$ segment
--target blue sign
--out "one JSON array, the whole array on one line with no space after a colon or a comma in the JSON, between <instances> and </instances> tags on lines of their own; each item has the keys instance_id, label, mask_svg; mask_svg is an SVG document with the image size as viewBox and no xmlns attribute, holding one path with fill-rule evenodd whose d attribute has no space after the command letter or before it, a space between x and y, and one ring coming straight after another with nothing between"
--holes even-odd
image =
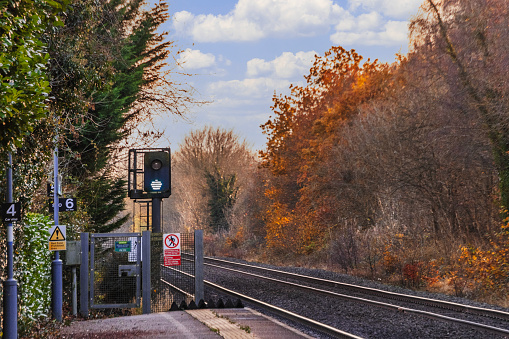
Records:
<instances>
[{"instance_id":1,"label":"blue sign","mask_svg":"<svg viewBox=\"0 0 509 339\"><path fill-rule=\"evenodd\" d=\"M131 252L131 241L115 241L115 247L114 251L117 252Z\"/></svg>"}]
</instances>

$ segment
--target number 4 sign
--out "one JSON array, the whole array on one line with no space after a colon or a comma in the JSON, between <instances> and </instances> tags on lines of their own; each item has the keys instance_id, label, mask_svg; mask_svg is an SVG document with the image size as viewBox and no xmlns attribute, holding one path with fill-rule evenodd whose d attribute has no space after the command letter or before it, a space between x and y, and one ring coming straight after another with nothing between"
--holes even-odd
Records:
<instances>
[{"instance_id":1,"label":"number 4 sign","mask_svg":"<svg viewBox=\"0 0 509 339\"><path fill-rule=\"evenodd\" d=\"M17 202L19 203L3 203L1 206L1 215L4 222L20 221L21 219L21 203Z\"/></svg>"}]
</instances>

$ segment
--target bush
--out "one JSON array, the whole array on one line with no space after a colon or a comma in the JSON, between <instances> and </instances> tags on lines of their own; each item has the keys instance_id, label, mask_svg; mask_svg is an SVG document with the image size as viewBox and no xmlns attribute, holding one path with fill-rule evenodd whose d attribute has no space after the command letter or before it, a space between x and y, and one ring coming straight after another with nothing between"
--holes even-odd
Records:
<instances>
[{"instance_id":1,"label":"bush","mask_svg":"<svg viewBox=\"0 0 509 339\"><path fill-rule=\"evenodd\" d=\"M53 225L53 221L48 217L40 214L28 213L25 218L25 226L15 235L14 254L14 275L19 284L18 295L19 316L18 321L18 329L21 334L27 331L39 320L48 317L50 309L51 299L51 254L48 248L49 228Z\"/></svg>"}]
</instances>

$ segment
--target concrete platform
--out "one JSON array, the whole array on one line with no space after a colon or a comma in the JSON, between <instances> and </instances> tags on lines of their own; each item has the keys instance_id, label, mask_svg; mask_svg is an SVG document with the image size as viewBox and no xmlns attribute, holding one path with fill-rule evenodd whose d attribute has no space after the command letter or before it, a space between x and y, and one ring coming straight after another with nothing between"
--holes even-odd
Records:
<instances>
[{"instance_id":1,"label":"concrete platform","mask_svg":"<svg viewBox=\"0 0 509 339\"><path fill-rule=\"evenodd\" d=\"M309 336L273 319L248 308L235 308L231 309L210 309L186 311L191 315L212 329L217 329L219 334L226 339L239 339L256 338L271 339L276 338L280 339L291 338L313 338Z\"/></svg>"},{"instance_id":2,"label":"concrete platform","mask_svg":"<svg viewBox=\"0 0 509 339\"><path fill-rule=\"evenodd\" d=\"M175 338L211 339L221 338L232 339L257 338L271 339L302 338L312 338L275 320L248 308L238 309L208 309L155 313L151 314L73 322L70 326L61 328L59 338L87 339L92 338L152 338L156 339Z\"/></svg>"},{"instance_id":3,"label":"concrete platform","mask_svg":"<svg viewBox=\"0 0 509 339\"><path fill-rule=\"evenodd\" d=\"M121 338L125 339L130 338L164 339L169 338L216 339L222 337L187 313L182 311L166 312L120 317L72 322L70 326L61 328L57 338L82 339L98 338L113 339Z\"/></svg>"}]
</instances>

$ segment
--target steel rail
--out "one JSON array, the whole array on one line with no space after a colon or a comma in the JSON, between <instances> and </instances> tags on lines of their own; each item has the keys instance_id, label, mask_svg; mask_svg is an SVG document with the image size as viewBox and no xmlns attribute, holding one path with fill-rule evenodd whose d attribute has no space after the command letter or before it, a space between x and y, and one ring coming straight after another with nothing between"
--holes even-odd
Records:
<instances>
[{"instance_id":1,"label":"steel rail","mask_svg":"<svg viewBox=\"0 0 509 339\"><path fill-rule=\"evenodd\" d=\"M321 323L294 313L250 297L233 291L205 280L204 284L223 293L242 300L272 313L299 324L313 329L321 333L326 334L335 338L350 338L361 339L361 337L356 336L325 324Z\"/></svg>"},{"instance_id":2,"label":"steel rail","mask_svg":"<svg viewBox=\"0 0 509 339\"><path fill-rule=\"evenodd\" d=\"M473 328L487 331L501 335L509 336L509 330L456 318L446 316L430 312L413 309L387 303L351 296L325 290L318 289L313 287L301 285L251 273L246 272L211 264L205 264L209 266L242 274L277 283L308 291L312 291L323 295L335 297L356 302L360 302L380 307L391 309L398 312L417 314L431 318L452 322L459 323Z\"/></svg>"},{"instance_id":3,"label":"steel rail","mask_svg":"<svg viewBox=\"0 0 509 339\"><path fill-rule=\"evenodd\" d=\"M194 295L188 292L183 290L164 279L164 277L160 277L159 280L171 288L175 290L180 293L192 298L194 297ZM160 265L161 268L164 268L181 274L194 279L196 277L195 276L191 274L184 271L181 271L168 266Z\"/></svg>"},{"instance_id":4,"label":"steel rail","mask_svg":"<svg viewBox=\"0 0 509 339\"><path fill-rule=\"evenodd\" d=\"M352 290L358 292L379 296L391 299L430 306L440 308L453 310L459 312L501 319L509 322L509 312L478 307L423 297L409 295L356 285L330 280L317 278L299 274L271 269L257 266L234 262L226 260L209 257L205 257L206 260L242 267L252 270L257 270L263 272L268 272L313 283L325 285L333 287L339 287Z\"/></svg>"},{"instance_id":5,"label":"steel rail","mask_svg":"<svg viewBox=\"0 0 509 339\"><path fill-rule=\"evenodd\" d=\"M204 279L204 284L223 293L239 299L278 315L286 319L308 327L325 334L338 338L362 339L362 338L327 325L299 315L256 299L250 297L225 288ZM187 276L194 278L194 275L186 272L180 272Z\"/></svg>"}]
</instances>

